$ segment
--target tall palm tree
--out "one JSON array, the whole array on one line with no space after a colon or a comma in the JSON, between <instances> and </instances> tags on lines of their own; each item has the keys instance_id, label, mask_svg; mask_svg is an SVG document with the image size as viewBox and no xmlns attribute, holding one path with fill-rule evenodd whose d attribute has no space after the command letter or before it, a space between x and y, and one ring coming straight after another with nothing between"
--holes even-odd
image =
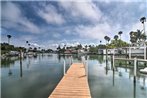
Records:
<instances>
[{"instance_id":1,"label":"tall palm tree","mask_svg":"<svg viewBox=\"0 0 147 98\"><path fill-rule=\"evenodd\" d=\"M11 35L7 35L8 40L8 44L10 44L10 39L12 36Z\"/></svg>"},{"instance_id":2,"label":"tall palm tree","mask_svg":"<svg viewBox=\"0 0 147 98\"><path fill-rule=\"evenodd\" d=\"M109 44L110 38L111 37L105 36L104 38L106 41L106 63L107 61L107 53L108 55L107 46L107 41ZM107 66L106 65L106 67L107 67Z\"/></svg>"},{"instance_id":3,"label":"tall palm tree","mask_svg":"<svg viewBox=\"0 0 147 98\"><path fill-rule=\"evenodd\" d=\"M106 41L107 43L108 37L109 36L105 36L104 38Z\"/></svg>"},{"instance_id":4,"label":"tall palm tree","mask_svg":"<svg viewBox=\"0 0 147 98\"><path fill-rule=\"evenodd\" d=\"M100 45L102 43L101 39L100 41Z\"/></svg>"},{"instance_id":5,"label":"tall palm tree","mask_svg":"<svg viewBox=\"0 0 147 98\"><path fill-rule=\"evenodd\" d=\"M117 42L118 39L118 35L115 35L114 38Z\"/></svg>"},{"instance_id":6,"label":"tall palm tree","mask_svg":"<svg viewBox=\"0 0 147 98\"><path fill-rule=\"evenodd\" d=\"M108 41L109 44L110 38L111 37L106 36L104 38L106 41L106 45Z\"/></svg>"},{"instance_id":7,"label":"tall palm tree","mask_svg":"<svg viewBox=\"0 0 147 98\"><path fill-rule=\"evenodd\" d=\"M110 39L111 40L109 36L107 39L107 40L109 44Z\"/></svg>"},{"instance_id":8,"label":"tall palm tree","mask_svg":"<svg viewBox=\"0 0 147 98\"><path fill-rule=\"evenodd\" d=\"M26 43L28 46L27 48L30 46L28 45L29 43L27 40ZM28 50L27 49L27 51L28 51Z\"/></svg>"},{"instance_id":9,"label":"tall palm tree","mask_svg":"<svg viewBox=\"0 0 147 98\"><path fill-rule=\"evenodd\" d=\"M146 21L146 17L142 17L140 20L140 21L143 25L143 28L145 34L145 24L144 24Z\"/></svg>"},{"instance_id":10,"label":"tall palm tree","mask_svg":"<svg viewBox=\"0 0 147 98\"><path fill-rule=\"evenodd\" d=\"M30 42L26 41L27 44Z\"/></svg>"},{"instance_id":11,"label":"tall palm tree","mask_svg":"<svg viewBox=\"0 0 147 98\"><path fill-rule=\"evenodd\" d=\"M115 45L117 46L118 35L115 35L114 37L115 41Z\"/></svg>"},{"instance_id":12,"label":"tall palm tree","mask_svg":"<svg viewBox=\"0 0 147 98\"><path fill-rule=\"evenodd\" d=\"M120 41L121 39L121 34L123 34L123 32L121 31L119 31L118 34L120 37Z\"/></svg>"},{"instance_id":13,"label":"tall palm tree","mask_svg":"<svg viewBox=\"0 0 147 98\"><path fill-rule=\"evenodd\" d=\"M123 34L123 32L121 31L119 31L118 34L120 38L119 42L120 48L121 46L121 34Z\"/></svg>"}]
</instances>

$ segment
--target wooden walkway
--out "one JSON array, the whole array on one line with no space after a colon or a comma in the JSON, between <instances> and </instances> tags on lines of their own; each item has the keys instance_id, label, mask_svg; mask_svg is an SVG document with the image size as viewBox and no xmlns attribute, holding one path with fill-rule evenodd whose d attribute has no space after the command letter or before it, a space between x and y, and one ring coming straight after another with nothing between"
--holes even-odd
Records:
<instances>
[{"instance_id":1,"label":"wooden walkway","mask_svg":"<svg viewBox=\"0 0 147 98\"><path fill-rule=\"evenodd\" d=\"M73 63L67 72L56 87L52 93L48 98L91 98L91 96L90 92L87 78L84 65L81 63L75 63L74 65Z\"/></svg>"}]
</instances>

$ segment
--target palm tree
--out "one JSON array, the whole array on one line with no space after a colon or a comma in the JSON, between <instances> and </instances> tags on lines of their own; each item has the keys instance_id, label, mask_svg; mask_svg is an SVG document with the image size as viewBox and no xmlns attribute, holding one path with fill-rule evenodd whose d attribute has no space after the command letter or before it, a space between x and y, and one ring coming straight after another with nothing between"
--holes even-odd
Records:
<instances>
[{"instance_id":1,"label":"palm tree","mask_svg":"<svg viewBox=\"0 0 147 98\"><path fill-rule=\"evenodd\" d=\"M104 38L106 41L107 43L108 37L109 36L105 36Z\"/></svg>"},{"instance_id":2,"label":"palm tree","mask_svg":"<svg viewBox=\"0 0 147 98\"><path fill-rule=\"evenodd\" d=\"M107 39L107 40L109 44L110 39L111 40L109 36Z\"/></svg>"},{"instance_id":3,"label":"palm tree","mask_svg":"<svg viewBox=\"0 0 147 98\"><path fill-rule=\"evenodd\" d=\"M115 35L114 37L115 41L115 45L117 46L118 35Z\"/></svg>"},{"instance_id":4,"label":"palm tree","mask_svg":"<svg viewBox=\"0 0 147 98\"><path fill-rule=\"evenodd\" d=\"M130 39L131 43L137 43L137 41L139 37L138 38L138 33L133 31L131 31L130 34Z\"/></svg>"},{"instance_id":5,"label":"palm tree","mask_svg":"<svg viewBox=\"0 0 147 98\"><path fill-rule=\"evenodd\" d=\"M108 41L109 44L110 38L111 37L106 36L104 38L106 41L106 45Z\"/></svg>"},{"instance_id":6,"label":"palm tree","mask_svg":"<svg viewBox=\"0 0 147 98\"><path fill-rule=\"evenodd\" d=\"M12 36L11 35L7 35L8 39L8 44L10 44L10 39Z\"/></svg>"},{"instance_id":7,"label":"palm tree","mask_svg":"<svg viewBox=\"0 0 147 98\"><path fill-rule=\"evenodd\" d=\"M121 39L121 34L123 34L123 32L121 31L119 31L118 34L120 37L120 41Z\"/></svg>"},{"instance_id":8,"label":"palm tree","mask_svg":"<svg viewBox=\"0 0 147 98\"><path fill-rule=\"evenodd\" d=\"M101 39L100 41L100 45L102 43Z\"/></svg>"},{"instance_id":9,"label":"palm tree","mask_svg":"<svg viewBox=\"0 0 147 98\"><path fill-rule=\"evenodd\" d=\"M145 24L144 24L146 21L146 17L142 17L140 20L140 21L143 25L144 32L145 34Z\"/></svg>"},{"instance_id":10,"label":"palm tree","mask_svg":"<svg viewBox=\"0 0 147 98\"><path fill-rule=\"evenodd\" d=\"M117 42L118 39L118 35L115 35L114 38Z\"/></svg>"},{"instance_id":11,"label":"palm tree","mask_svg":"<svg viewBox=\"0 0 147 98\"><path fill-rule=\"evenodd\" d=\"M27 44L30 42L26 41Z\"/></svg>"},{"instance_id":12,"label":"palm tree","mask_svg":"<svg viewBox=\"0 0 147 98\"><path fill-rule=\"evenodd\" d=\"M121 42L120 44L121 38L121 34L124 32L120 31L119 30L118 34L120 38L119 42L120 48L121 46Z\"/></svg>"},{"instance_id":13,"label":"palm tree","mask_svg":"<svg viewBox=\"0 0 147 98\"><path fill-rule=\"evenodd\" d=\"M146 35L145 34L141 34L140 38L144 41L146 40Z\"/></svg>"},{"instance_id":14,"label":"palm tree","mask_svg":"<svg viewBox=\"0 0 147 98\"><path fill-rule=\"evenodd\" d=\"M104 38L106 41L106 63L107 61L107 53L108 55L107 46L107 41L109 44L110 38L111 37L105 36Z\"/></svg>"}]
</instances>

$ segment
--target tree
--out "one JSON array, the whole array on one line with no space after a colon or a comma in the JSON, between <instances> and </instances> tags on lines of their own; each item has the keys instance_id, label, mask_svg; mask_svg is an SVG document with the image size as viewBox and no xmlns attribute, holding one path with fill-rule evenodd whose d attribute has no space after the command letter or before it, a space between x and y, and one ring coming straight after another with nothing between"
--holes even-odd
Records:
<instances>
[{"instance_id":1,"label":"tree","mask_svg":"<svg viewBox=\"0 0 147 98\"><path fill-rule=\"evenodd\" d=\"M60 44L57 48L57 52L58 51L61 49Z\"/></svg>"},{"instance_id":2,"label":"tree","mask_svg":"<svg viewBox=\"0 0 147 98\"><path fill-rule=\"evenodd\" d=\"M146 17L142 17L140 20L140 21L143 25L144 35L145 33L145 24L144 24L146 21Z\"/></svg>"},{"instance_id":3,"label":"tree","mask_svg":"<svg viewBox=\"0 0 147 98\"><path fill-rule=\"evenodd\" d=\"M12 36L11 35L7 35L8 40L8 44L10 44L10 39Z\"/></svg>"},{"instance_id":4,"label":"tree","mask_svg":"<svg viewBox=\"0 0 147 98\"><path fill-rule=\"evenodd\" d=\"M100 41L100 45L102 43L101 39Z\"/></svg>"},{"instance_id":5,"label":"tree","mask_svg":"<svg viewBox=\"0 0 147 98\"><path fill-rule=\"evenodd\" d=\"M82 45L80 44L78 45L77 46L78 49L82 49Z\"/></svg>"},{"instance_id":6,"label":"tree","mask_svg":"<svg viewBox=\"0 0 147 98\"><path fill-rule=\"evenodd\" d=\"M115 35L114 38L117 42L118 39L118 35Z\"/></svg>"},{"instance_id":7,"label":"tree","mask_svg":"<svg viewBox=\"0 0 147 98\"><path fill-rule=\"evenodd\" d=\"M107 38L108 44L110 40L110 37Z\"/></svg>"},{"instance_id":8,"label":"tree","mask_svg":"<svg viewBox=\"0 0 147 98\"><path fill-rule=\"evenodd\" d=\"M26 41L27 44L30 42Z\"/></svg>"},{"instance_id":9,"label":"tree","mask_svg":"<svg viewBox=\"0 0 147 98\"><path fill-rule=\"evenodd\" d=\"M137 43L137 38L140 38L136 36L138 35L137 32L131 31L130 34L130 39L131 43Z\"/></svg>"},{"instance_id":10,"label":"tree","mask_svg":"<svg viewBox=\"0 0 147 98\"><path fill-rule=\"evenodd\" d=\"M115 35L114 38L115 42L115 46L118 46L118 35Z\"/></svg>"},{"instance_id":11,"label":"tree","mask_svg":"<svg viewBox=\"0 0 147 98\"><path fill-rule=\"evenodd\" d=\"M106 36L104 38L106 41L107 42L109 43L110 39L110 37Z\"/></svg>"},{"instance_id":12,"label":"tree","mask_svg":"<svg viewBox=\"0 0 147 98\"><path fill-rule=\"evenodd\" d=\"M121 34L123 34L123 32L121 31L119 31L118 34L120 37L120 41L121 39Z\"/></svg>"},{"instance_id":13,"label":"tree","mask_svg":"<svg viewBox=\"0 0 147 98\"><path fill-rule=\"evenodd\" d=\"M140 43L145 41L146 40L146 36L145 33L141 33L141 31L139 30L135 31L131 31L130 34L130 40L132 44L137 43L139 43L140 45Z\"/></svg>"}]
</instances>

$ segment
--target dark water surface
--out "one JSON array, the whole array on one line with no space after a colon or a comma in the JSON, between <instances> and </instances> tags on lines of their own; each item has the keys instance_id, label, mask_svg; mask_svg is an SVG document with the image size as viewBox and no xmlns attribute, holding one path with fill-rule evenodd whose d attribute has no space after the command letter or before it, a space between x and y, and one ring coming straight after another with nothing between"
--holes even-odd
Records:
<instances>
[{"instance_id":1,"label":"dark water surface","mask_svg":"<svg viewBox=\"0 0 147 98\"><path fill-rule=\"evenodd\" d=\"M4 60L1 61L1 97L4 98L47 98L51 93L54 89L63 76L64 72L63 71L63 63L65 59L66 65L66 70L70 67L72 60L71 60L71 56L59 56L56 54L45 54L43 55L39 55L36 57L28 57L24 59L20 62L19 58L8 58ZM141 74L139 73L137 74L136 83L133 82L133 68L124 66L123 65L116 67L116 70L112 70L111 58L109 56L108 58L108 62L106 62L106 57L101 55L97 56L95 56L89 55L91 56L87 56L88 60L88 79L92 98L147 98L147 75ZM73 55L72 59L73 57L73 62L81 62L80 56ZM120 65L116 63L115 66Z\"/></svg>"}]
</instances>

